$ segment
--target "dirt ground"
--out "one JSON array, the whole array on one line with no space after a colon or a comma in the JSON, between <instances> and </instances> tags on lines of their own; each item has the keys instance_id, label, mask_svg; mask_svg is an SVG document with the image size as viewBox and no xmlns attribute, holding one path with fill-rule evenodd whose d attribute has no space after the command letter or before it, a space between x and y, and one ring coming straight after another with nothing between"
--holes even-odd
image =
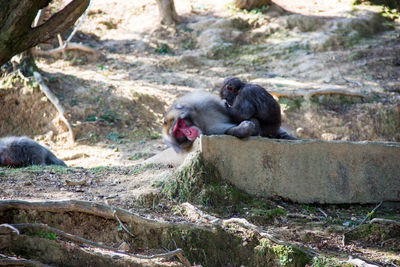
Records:
<instances>
[{"instance_id":1,"label":"dirt ground","mask_svg":"<svg viewBox=\"0 0 400 267\"><path fill-rule=\"evenodd\" d=\"M149 217L164 217L164 206L155 199L159 189L153 186L167 180L172 168L164 165L150 166L140 165L144 160L168 148L161 139L161 124L164 111L179 96L192 90L201 89L216 93L225 77L234 76L259 84L278 96L283 112L285 128L300 138L318 138L328 140L351 140L400 141L400 21L394 14L383 13L393 20L387 20L378 14L383 8L374 6L354 6L350 0L299 1L275 0L275 5L266 10L238 11L224 1L194 0L175 0L175 6L183 22L176 27L159 26L158 22L156 1L133 1L98 0L92 3L89 14L72 41L86 45L100 52L96 58L84 52L70 51L58 57L38 57L37 62L47 85L59 99L74 130L77 143L69 144L67 129L57 116L57 111L35 85L16 76L3 78L0 89L0 135L28 135L49 148L69 166L68 170L32 168L20 171L0 170L1 189L0 199L77 199L104 202L133 211L139 211ZM377 251L371 248L377 240L368 240L341 247L339 234L330 234L310 222L306 228L286 217L272 220L272 228L284 239L300 242L309 241L310 247L351 252L389 266L400 266L398 238ZM336 208L345 213L338 224L343 229L342 223L358 221L374 207L363 206L358 210L327 207L329 215L335 217ZM322 225L318 209L278 202L272 202L293 213L311 216ZM43 50L55 47L58 41L54 40L39 47ZM329 93L312 95L315 91Z\"/></svg>"}]
</instances>

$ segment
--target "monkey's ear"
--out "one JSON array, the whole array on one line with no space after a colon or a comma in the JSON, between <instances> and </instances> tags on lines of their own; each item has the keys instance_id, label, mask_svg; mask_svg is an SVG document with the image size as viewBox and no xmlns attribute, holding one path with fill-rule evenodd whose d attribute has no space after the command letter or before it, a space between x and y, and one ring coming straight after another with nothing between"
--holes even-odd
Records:
<instances>
[{"instance_id":1,"label":"monkey's ear","mask_svg":"<svg viewBox=\"0 0 400 267\"><path fill-rule=\"evenodd\" d=\"M235 89L231 86L227 85L226 88L226 89L231 92Z\"/></svg>"}]
</instances>

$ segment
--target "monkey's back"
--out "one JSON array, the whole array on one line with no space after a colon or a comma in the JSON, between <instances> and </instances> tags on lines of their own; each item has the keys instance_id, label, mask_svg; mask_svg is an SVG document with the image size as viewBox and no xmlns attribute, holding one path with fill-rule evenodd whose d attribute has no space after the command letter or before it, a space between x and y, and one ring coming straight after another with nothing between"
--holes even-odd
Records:
<instances>
[{"instance_id":1,"label":"monkey's back","mask_svg":"<svg viewBox=\"0 0 400 267\"><path fill-rule=\"evenodd\" d=\"M244 87L242 92L246 99L250 99L252 104L256 107L256 112L255 117L260 120L267 122L271 117L275 120L279 118L279 122L281 116L280 107L279 103L274 99L272 95L267 92L267 90L257 85L249 84Z\"/></svg>"},{"instance_id":2,"label":"monkey's back","mask_svg":"<svg viewBox=\"0 0 400 267\"><path fill-rule=\"evenodd\" d=\"M281 123L281 111L279 103L274 99L272 95L267 92L267 90L260 86L253 84L247 84L242 90L241 94L244 94L240 97L247 99L253 105L255 109L255 113L253 117L260 121L260 135L266 137L275 137L280 129Z\"/></svg>"},{"instance_id":3,"label":"monkey's back","mask_svg":"<svg viewBox=\"0 0 400 267\"><path fill-rule=\"evenodd\" d=\"M60 160L49 150L38 143L27 137L18 137L12 136L10 137L5 137L0 139L0 151L10 162L10 166L17 167L22 167L32 165L57 165L66 166L64 162Z\"/></svg>"}]
</instances>

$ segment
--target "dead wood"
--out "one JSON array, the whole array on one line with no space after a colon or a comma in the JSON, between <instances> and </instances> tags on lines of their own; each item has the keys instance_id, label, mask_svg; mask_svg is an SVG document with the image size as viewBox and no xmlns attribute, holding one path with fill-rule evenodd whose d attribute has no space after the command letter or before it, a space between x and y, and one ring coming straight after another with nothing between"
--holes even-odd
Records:
<instances>
[{"instance_id":1,"label":"dead wood","mask_svg":"<svg viewBox=\"0 0 400 267\"><path fill-rule=\"evenodd\" d=\"M355 266L366 267L379 267L379 265L372 263L371 263L365 259L358 257L359 258L352 257L348 257L350 258L346 261L349 263Z\"/></svg>"},{"instance_id":2,"label":"dead wood","mask_svg":"<svg viewBox=\"0 0 400 267\"><path fill-rule=\"evenodd\" d=\"M379 218L376 218L372 219L369 223L369 224L376 223L380 223L385 224L383 223L398 225L396 226L400 226L400 222L395 220L387 219Z\"/></svg>"},{"instance_id":3,"label":"dead wood","mask_svg":"<svg viewBox=\"0 0 400 267\"><path fill-rule=\"evenodd\" d=\"M316 220L320 220L320 217L314 216L313 214L307 215L299 213L288 213L286 216L289 218L296 218L303 219Z\"/></svg>"},{"instance_id":4,"label":"dead wood","mask_svg":"<svg viewBox=\"0 0 400 267\"><path fill-rule=\"evenodd\" d=\"M7 255L0 254L0 266L26 266L45 267L50 267L51 265L44 264L38 261L30 260L20 258L5 256Z\"/></svg>"},{"instance_id":5,"label":"dead wood","mask_svg":"<svg viewBox=\"0 0 400 267\"><path fill-rule=\"evenodd\" d=\"M307 90L292 91L288 92L289 91L269 91L269 93L275 97L279 98L282 97L290 98L303 97L308 97L326 95L337 95L353 97L363 98L366 96L363 94L359 93L341 89L328 89L330 90L322 89L318 89L314 90L305 91Z\"/></svg>"},{"instance_id":6,"label":"dead wood","mask_svg":"<svg viewBox=\"0 0 400 267\"><path fill-rule=\"evenodd\" d=\"M64 58L66 58L66 52L72 50L77 50L92 54L98 57L99 53L95 50L87 46L81 44L70 42L70 41L75 34L78 29L81 25L86 17L90 8L91 2L91 0L84 14L81 18L79 22L74 28L74 29L70 35L64 43L61 36L61 34L57 34L57 38L59 43L59 47L51 50L45 51L40 50L35 47L31 51L33 55L42 56L52 56L56 54L61 53L63 54ZM33 26L36 27L40 21L40 17L43 12L40 12L43 10L40 10L34 22Z\"/></svg>"},{"instance_id":7,"label":"dead wood","mask_svg":"<svg viewBox=\"0 0 400 267\"><path fill-rule=\"evenodd\" d=\"M5 228L11 229L13 231L17 234L19 235L20 233L18 229L13 226L9 224L0 224L0 228ZM1 233L1 229L0 229L0 233Z\"/></svg>"},{"instance_id":8,"label":"dead wood","mask_svg":"<svg viewBox=\"0 0 400 267\"><path fill-rule=\"evenodd\" d=\"M86 244L90 246L104 249L131 256L142 259L166 258L168 258L183 253L183 250L179 248L169 252L165 253L151 255L147 255L133 254L124 252L112 247L108 246L74 235L65 232L53 227L48 226L47 224L35 223L22 223L20 224L12 224L12 226L18 229L28 229L37 228L49 231L54 233L65 238L79 243Z\"/></svg>"},{"instance_id":9,"label":"dead wood","mask_svg":"<svg viewBox=\"0 0 400 267\"><path fill-rule=\"evenodd\" d=\"M67 51L76 50L91 54L97 56L99 55L99 52L85 45L80 44L72 42L69 42L57 48L45 51L37 49L38 48L32 49L32 54L36 56L53 56L60 53L64 53Z\"/></svg>"},{"instance_id":10,"label":"dead wood","mask_svg":"<svg viewBox=\"0 0 400 267\"><path fill-rule=\"evenodd\" d=\"M126 266L143 261L143 259L134 258L124 254L115 252L109 253L109 250L99 249L90 249L72 244L69 242L62 242L58 240L51 240L34 236L10 234L0 236L0 243L6 251L15 252L18 257L40 259L40 261L51 263L51 266L64 266L67 261L70 266ZM17 265L20 266L47 266L38 264L38 265L33 264L27 265Z\"/></svg>"},{"instance_id":11,"label":"dead wood","mask_svg":"<svg viewBox=\"0 0 400 267\"><path fill-rule=\"evenodd\" d=\"M113 248L102 244L91 241L75 235L70 234L53 227L51 227L46 224L36 223L23 223L19 224L12 224L12 226L18 229L35 229L39 228L40 229L49 231L70 240L81 243L100 248L107 249L112 251L119 252L118 249Z\"/></svg>"},{"instance_id":12,"label":"dead wood","mask_svg":"<svg viewBox=\"0 0 400 267\"><path fill-rule=\"evenodd\" d=\"M200 226L189 223L179 223L160 222L156 220L148 219L135 214L123 209L117 208L112 208L109 206L93 202L81 200L59 200L37 201L13 200L0 200L0 211L12 209L33 210L55 212L59 213L74 212L79 212L87 214L106 218L107 219L115 219L114 210L120 219L122 221L129 224L140 224L151 229L162 229L178 227L182 229L193 230L201 230L216 231L215 227Z\"/></svg>"},{"instance_id":13,"label":"dead wood","mask_svg":"<svg viewBox=\"0 0 400 267\"><path fill-rule=\"evenodd\" d=\"M72 127L69 122L66 118L64 109L61 105L58 99L50 90L44 82L41 75L37 72L33 72L34 76L36 80L39 84L41 90L55 107L57 110L61 119L67 127L70 135L71 143L75 143L75 137L73 132Z\"/></svg>"},{"instance_id":14,"label":"dead wood","mask_svg":"<svg viewBox=\"0 0 400 267\"><path fill-rule=\"evenodd\" d=\"M201 221L201 222L210 223L214 223L219 222L219 219L217 217L207 214L201 210L190 203L188 202L186 202L181 204L181 206L185 208L186 213L187 217L198 222Z\"/></svg>"},{"instance_id":15,"label":"dead wood","mask_svg":"<svg viewBox=\"0 0 400 267\"><path fill-rule=\"evenodd\" d=\"M131 233L121 220L119 218L117 214L116 213L116 209L115 211L114 207L110 206L110 208L112 208L113 213L115 217L118 221L120 225L121 228L126 232L133 238L135 238L135 235ZM107 200L105 201L106 205L110 205L109 204Z\"/></svg>"},{"instance_id":16,"label":"dead wood","mask_svg":"<svg viewBox=\"0 0 400 267\"><path fill-rule=\"evenodd\" d=\"M344 233L343 232L342 241L342 242L343 247L346 243L346 235L362 226L367 219L370 218L370 214L371 214L377 210L382 204L383 202L381 201L372 211L368 213L360 223L356 226L352 228Z\"/></svg>"}]
</instances>

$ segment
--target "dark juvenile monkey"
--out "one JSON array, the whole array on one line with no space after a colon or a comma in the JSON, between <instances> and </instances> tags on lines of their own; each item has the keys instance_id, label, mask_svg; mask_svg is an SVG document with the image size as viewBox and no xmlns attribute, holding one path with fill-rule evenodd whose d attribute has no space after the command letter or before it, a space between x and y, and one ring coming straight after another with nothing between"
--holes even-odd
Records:
<instances>
[{"instance_id":1,"label":"dark juvenile monkey","mask_svg":"<svg viewBox=\"0 0 400 267\"><path fill-rule=\"evenodd\" d=\"M211 135L213 134L218 135L226 134L235 136L239 138L244 138L253 135L256 127L254 123L250 121L242 121L239 125L232 122L223 103L216 95L198 90L183 96L176 100L174 104L167 110L164 116L163 131L163 139L178 152L190 151L194 141L200 134Z\"/></svg>"},{"instance_id":2,"label":"dark juvenile monkey","mask_svg":"<svg viewBox=\"0 0 400 267\"><path fill-rule=\"evenodd\" d=\"M239 123L242 121L249 120L253 121L256 125L255 135L272 138L291 139L296 139L280 128L281 124L281 112L279 103L265 89L258 85L241 82L240 78L232 77L225 80L220 91L220 97L225 101L226 109L234 122Z\"/></svg>"},{"instance_id":3,"label":"dark juvenile monkey","mask_svg":"<svg viewBox=\"0 0 400 267\"><path fill-rule=\"evenodd\" d=\"M56 157L52 152L31 139L27 137L10 137L0 138L0 167L23 167L33 165L54 165L67 166L64 162Z\"/></svg>"}]
</instances>

